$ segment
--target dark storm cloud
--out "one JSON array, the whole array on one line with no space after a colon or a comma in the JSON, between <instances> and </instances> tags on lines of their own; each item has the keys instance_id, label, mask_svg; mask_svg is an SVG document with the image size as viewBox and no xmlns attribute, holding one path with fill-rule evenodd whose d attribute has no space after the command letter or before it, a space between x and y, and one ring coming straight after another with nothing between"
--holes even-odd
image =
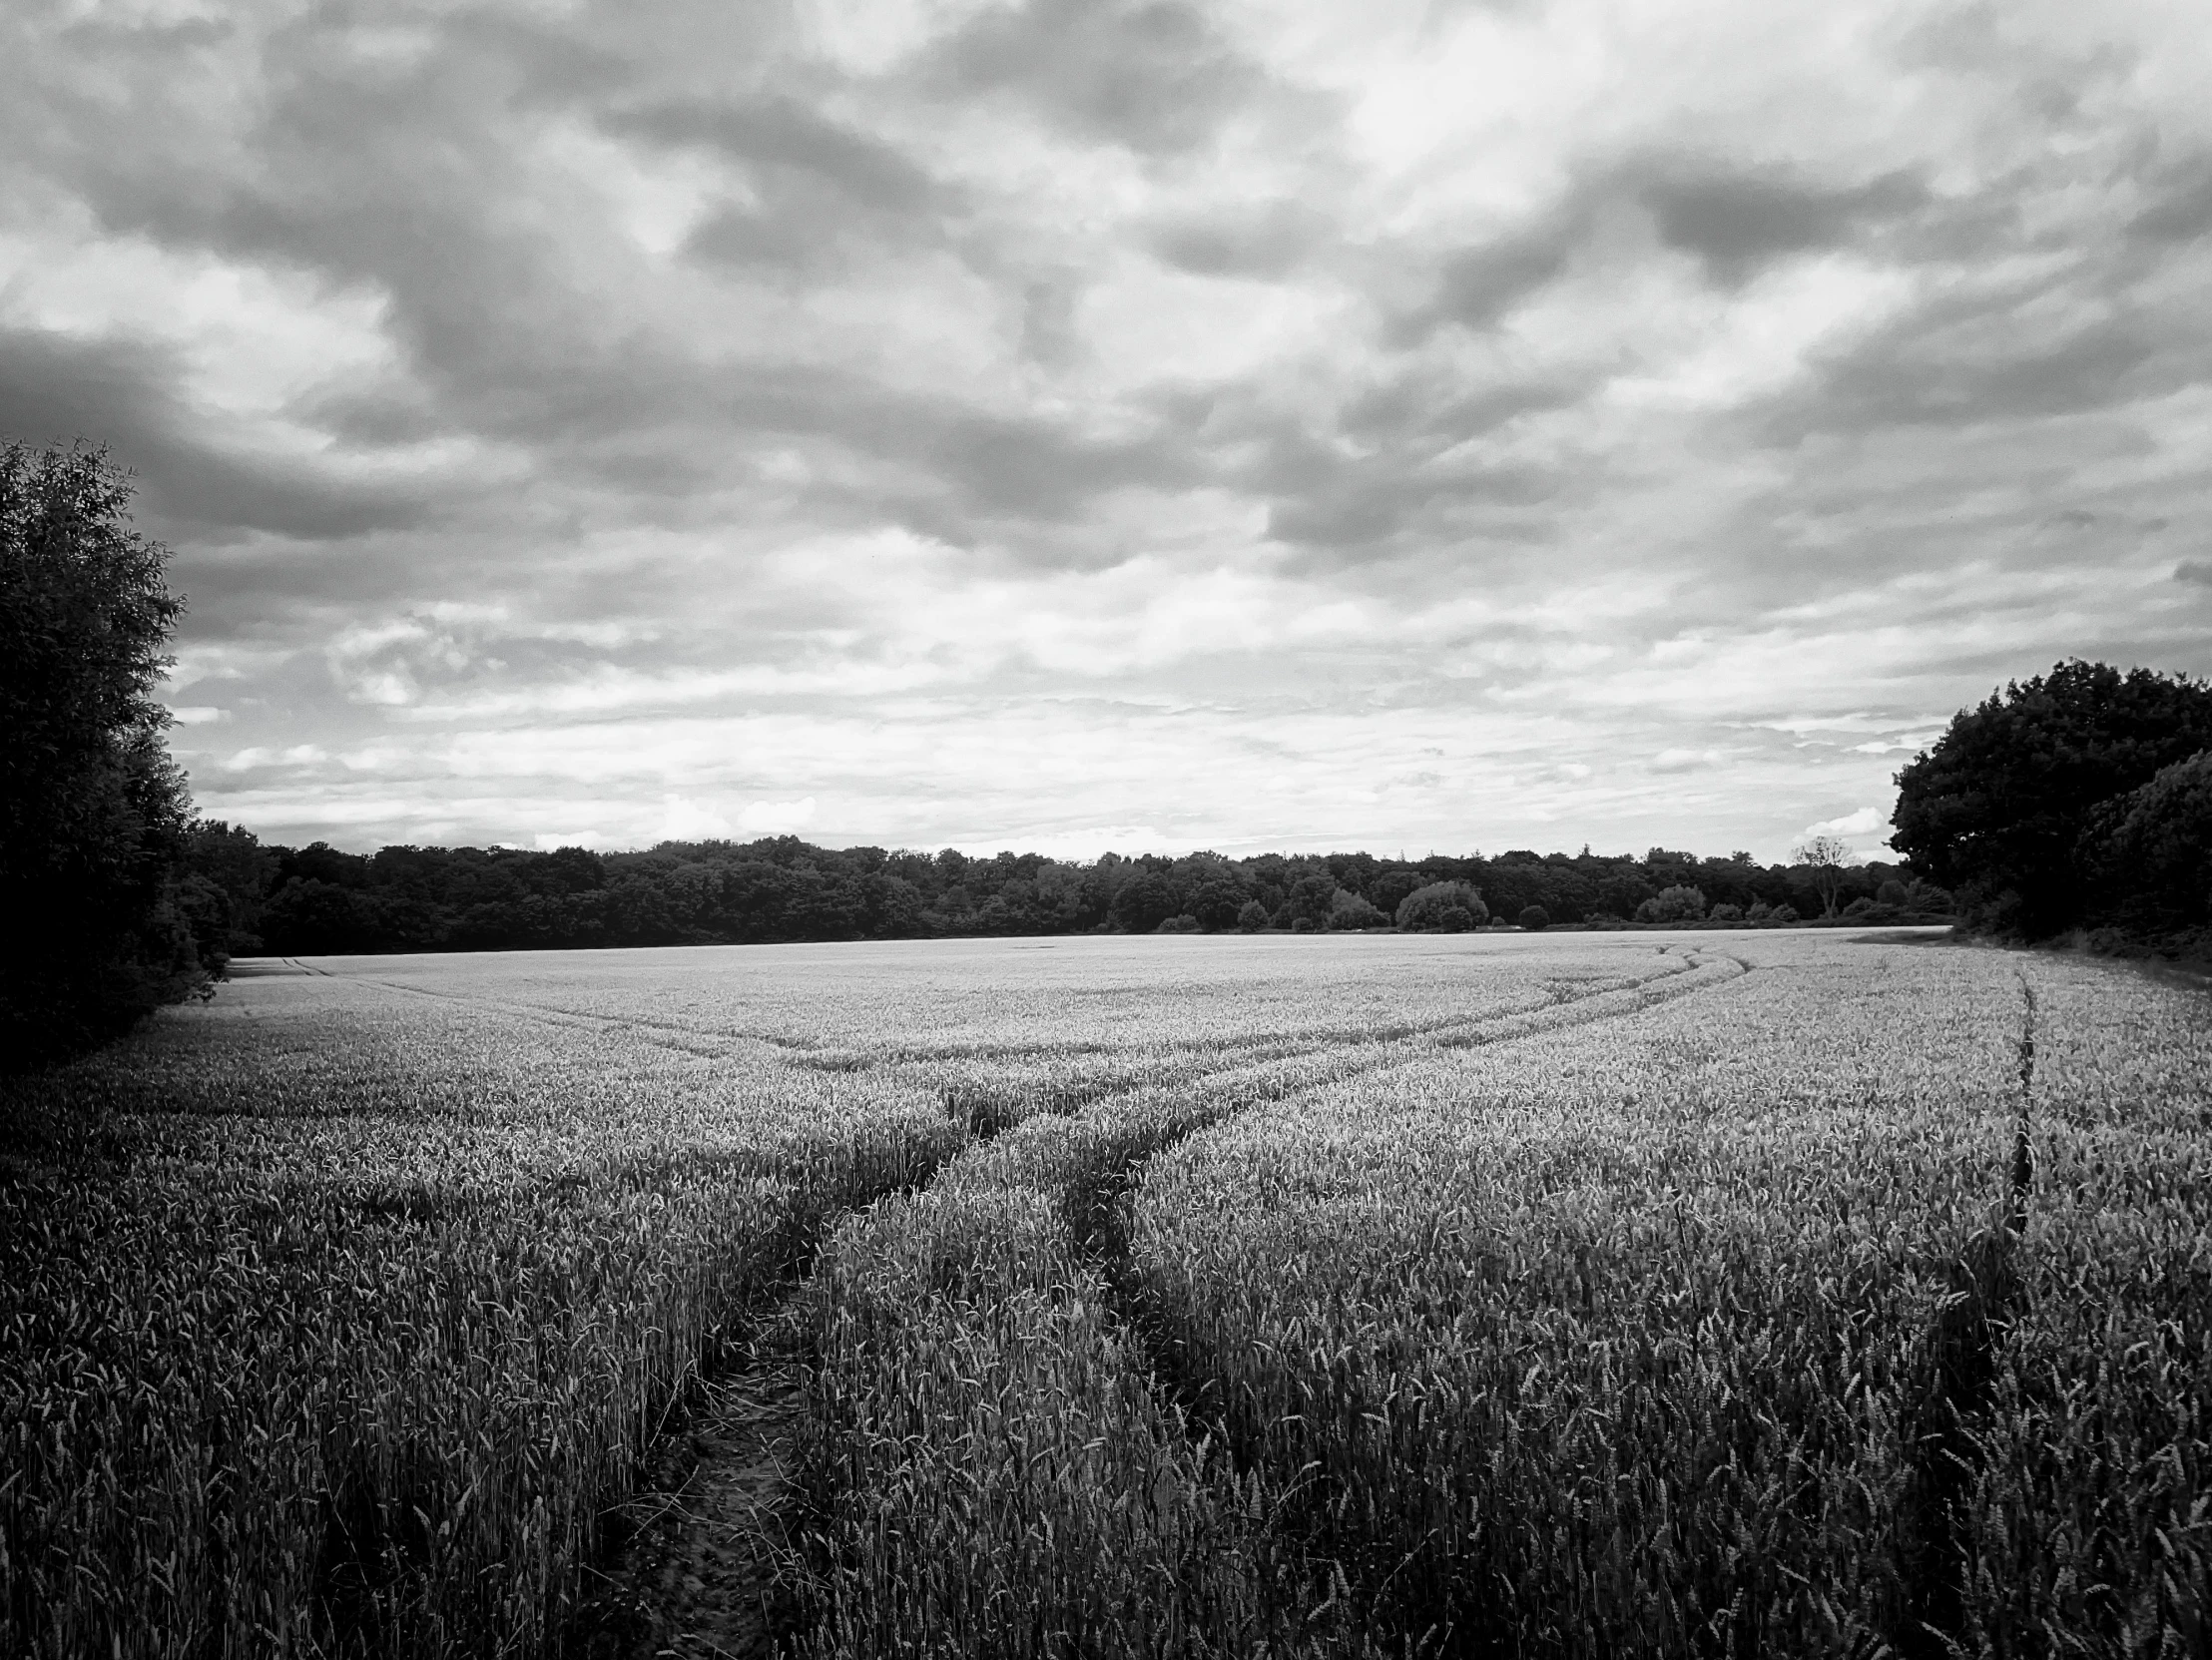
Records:
<instances>
[{"instance_id":1,"label":"dark storm cloud","mask_svg":"<svg viewBox=\"0 0 2212 1660\"><path fill-rule=\"evenodd\" d=\"M940 94L957 97L999 94L1021 99L1043 120L1077 138L1118 144L1145 156L1170 157L1203 149L1264 85L1262 73L1230 48L1200 8L1170 0L1032 0L1016 9L987 11L932 51L924 72Z\"/></svg>"},{"instance_id":2,"label":"dark storm cloud","mask_svg":"<svg viewBox=\"0 0 2212 1660\"><path fill-rule=\"evenodd\" d=\"M1476 435L1557 398L1550 390L1506 388L1493 398L1453 398L1437 388L1399 384L1353 406L1344 428L1364 441L1350 452L1335 431L1295 422L1253 426L1241 435L1260 440L1247 461L1224 463L1225 474L1269 503L1266 535L1300 550L1304 569L1368 560L1391 544L1412 540L1428 548L1494 532L1502 523L1524 524L1518 510L1556 499L1567 482L1552 469L1459 452L1461 436Z\"/></svg>"},{"instance_id":3,"label":"dark storm cloud","mask_svg":"<svg viewBox=\"0 0 2212 1660\"><path fill-rule=\"evenodd\" d=\"M1150 228L1150 246L1157 257L1170 266L1198 276L1274 278L1292 274L1337 230L1329 216L1301 202L1281 200L1168 219Z\"/></svg>"},{"instance_id":4,"label":"dark storm cloud","mask_svg":"<svg viewBox=\"0 0 2212 1660\"><path fill-rule=\"evenodd\" d=\"M2130 236L2153 244L2182 244L2200 241L2212 232L2212 158L2197 157L2187 167L2179 168L2147 182L2152 201L2127 226Z\"/></svg>"},{"instance_id":5,"label":"dark storm cloud","mask_svg":"<svg viewBox=\"0 0 2212 1660\"><path fill-rule=\"evenodd\" d=\"M885 215L917 217L948 205L948 198L930 174L895 148L855 132L788 98L770 97L748 103L691 99L662 101L607 114L601 124L611 132L642 137L667 146L699 146L757 167L789 171L817 179L851 202Z\"/></svg>"},{"instance_id":6,"label":"dark storm cloud","mask_svg":"<svg viewBox=\"0 0 2212 1660\"><path fill-rule=\"evenodd\" d=\"M313 463L231 453L205 436L207 420L189 409L174 390L180 369L169 353L124 339L78 341L51 334L0 327L0 433L34 443L81 439L110 446L117 459L140 476L146 506L163 520L165 533L225 540L257 530L308 541L330 541L421 522L435 498L434 492L348 481Z\"/></svg>"},{"instance_id":7,"label":"dark storm cloud","mask_svg":"<svg viewBox=\"0 0 2212 1660\"><path fill-rule=\"evenodd\" d=\"M1781 402L1767 425L1771 440L1791 444L1813 431L1856 431L1901 426L1956 426L2074 414L2112 406L2186 376L2181 364L2161 361L2159 332L2140 317L2112 316L2062 331L2005 305L1940 303L1909 316L1819 367L1817 378Z\"/></svg>"},{"instance_id":8,"label":"dark storm cloud","mask_svg":"<svg viewBox=\"0 0 2212 1660\"><path fill-rule=\"evenodd\" d=\"M1424 301L1393 316L1384 328L1387 342L1399 348L1421 345L1439 327L1452 323L1476 332L1493 328L1516 307L1562 277L1608 227L1628 214L1646 216L1660 245L1696 257L1711 280L1733 287L1780 260L1859 246L1926 207L1930 196L1920 178L1903 170L1844 185L1802 178L1780 170L1743 169L1705 156L1644 152L1589 171L1535 218L1490 240L1448 251L1435 264L1430 291Z\"/></svg>"},{"instance_id":9,"label":"dark storm cloud","mask_svg":"<svg viewBox=\"0 0 2212 1660\"><path fill-rule=\"evenodd\" d=\"M1734 284L1778 258L1851 246L1869 229L1911 215L1929 201L1925 185L1911 173L1898 171L1856 185L1839 188L1804 182L1783 174L1663 170L1638 192L1667 246L1696 255L1717 279Z\"/></svg>"},{"instance_id":10,"label":"dark storm cloud","mask_svg":"<svg viewBox=\"0 0 2212 1660\"><path fill-rule=\"evenodd\" d=\"M1425 302L1395 317L1384 331L1387 343L1401 349L1422 345L1437 328L1453 323L1475 331L1492 327L1516 305L1559 277L1588 232L1589 214L1583 203L1571 201L1530 228L1487 243L1448 252L1436 265L1432 292Z\"/></svg>"},{"instance_id":11,"label":"dark storm cloud","mask_svg":"<svg viewBox=\"0 0 2212 1660\"><path fill-rule=\"evenodd\" d=\"M961 212L959 195L897 149L839 124L789 98L769 96L749 101L687 99L663 101L610 113L601 120L607 132L664 146L698 148L738 166L750 188L748 206L723 208L696 229L687 241L690 251L705 259L743 267L760 264L826 268L848 256L855 242L922 244L941 242L947 223Z\"/></svg>"}]
</instances>

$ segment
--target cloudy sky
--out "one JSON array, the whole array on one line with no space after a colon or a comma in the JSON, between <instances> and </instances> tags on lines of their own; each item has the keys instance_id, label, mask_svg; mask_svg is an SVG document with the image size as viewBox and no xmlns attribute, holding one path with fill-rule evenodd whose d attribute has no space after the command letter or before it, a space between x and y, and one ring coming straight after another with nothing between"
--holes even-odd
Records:
<instances>
[{"instance_id":1,"label":"cloudy sky","mask_svg":"<svg viewBox=\"0 0 2212 1660\"><path fill-rule=\"evenodd\" d=\"M1690 848L1778 856L1816 825L1880 841L1898 768L1962 705L2070 655L2205 673L2212 658L2212 39L2200 0L1923 4L1756 0L656 0L281 4L250 0L11 0L0 12L0 435L108 443L191 603L169 699L200 808L283 840L633 844L712 833L988 850Z\"/></svg>"}]
</instances>

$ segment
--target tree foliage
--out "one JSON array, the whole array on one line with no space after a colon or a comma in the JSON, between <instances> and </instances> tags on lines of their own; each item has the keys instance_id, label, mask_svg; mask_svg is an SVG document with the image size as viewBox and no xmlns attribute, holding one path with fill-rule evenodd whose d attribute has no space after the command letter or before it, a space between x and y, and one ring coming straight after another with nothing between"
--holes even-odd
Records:
<instances>
[{"instance_id":1,"label":"tree foliage","mask_svg":"<svg viewBox=\"0 0 2212 1660\"><path fill-rule=\"evenodd\" d=\"M1396 926L1403 931L1465 931L1488 921L1489 912L1481 894L1470 884L1463 881L1448 881L1428 884L1413 891L1399 904L1395 916Z\"/></svg>"},{"instance_id":2,"label":"tree foliage","mask_svg":"<svg viewBox=\"0 0 2212 1660\"><path fill-rule=\"evenodd\" d=\"M1648 922L1673 922L1699 920L1706 914L1707 903L1705 894L1695 884L1677 883L1663 889L1638 907L1635 919Z\"/></svg>"},{"instance_id":3,"label":"tree foliage","mask_svg":"<svg viewBox=\"0 0 2212 1660\"><path fill-rule=\"evenodd\" d=\"M2099 919L2096 906L2119 902L2109 886L2100 895L2092 878L2100 862L2092 827L2117 828L2104 807L2151 783L2157 774L2212 747L2212 688L2190 678L2075 661L2058 665L2048 675L2009 685L1974 709L1959 714L1939 741L1900 772L1894 842L1928 879L1954 891L1969 921L2036 938Z\"/></svg>"},{"instance_id":4,"label":"tree foliage","mask_svg":"<svg viewBox=\"0 0 2212 1660\"><path fill-rule=\"evenodd\" d=\"M12 1064L38 1063L119 1033L159 1005L206 984L196 933L213 942L230 929L219 888L181 876L191 811L185 784L163 740L169 717L152 695L168 661L165 645L183 604L166 584L167 550L135 533L128 518L131 483L101 452L80 447L38 450L13 442L0 448L0 712L8 739L0 748L0 900L19 945L0 965L0 1036Z\"/></svg>"},{"instance_id":5,"label":"tree foliage","mask_svg":"<svg viewBox=\"0 0 2212 1660\"><path fill-rule=\"evenodd\" d=\"M2149 783L2104 805L2092 818L2085 849L2092 914L2120 928L2147 935L2168 935L2212 928L2212 749L2161 770Z\"/></svg>"}]
</instances>

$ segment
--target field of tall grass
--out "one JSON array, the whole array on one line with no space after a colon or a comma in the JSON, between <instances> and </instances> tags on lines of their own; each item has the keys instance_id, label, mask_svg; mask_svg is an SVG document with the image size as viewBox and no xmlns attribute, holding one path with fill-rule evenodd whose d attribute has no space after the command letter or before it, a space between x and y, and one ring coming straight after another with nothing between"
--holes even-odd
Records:
<instances>
[{"instance_id":1,"label":"field of tall grass","mask_svg":"<svg viewBox=\"0 0 2212 1660\"><path fill-rule=\"evenodd\" d=\"M2154 1655L2211 1652L2212 1027L2204 997L2105 965L1895 940L1768 934L1104 939L332 960L252 973L110 1052L0 1095L0 1653L32 1655L556 1655L646 1453L772 1310L804 1335L810 1384L797 1466L799 1653L840 1655Z\"/></svg>"}]
</instances>

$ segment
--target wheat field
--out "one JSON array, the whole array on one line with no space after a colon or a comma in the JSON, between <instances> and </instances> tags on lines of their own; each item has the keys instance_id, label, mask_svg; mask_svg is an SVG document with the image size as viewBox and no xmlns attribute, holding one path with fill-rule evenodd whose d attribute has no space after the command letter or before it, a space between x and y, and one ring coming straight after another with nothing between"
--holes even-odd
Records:
<instances>
[{"instance_id":1,"label":"wheat field","mask_svg":"<svg viewBox=\"0 0 2212 1660\"><path fill-rule=\"evenodd\" d=\"M2203 994L2105 964L1884 935L1763 933L1103 938L344 959L265 965L103 1055L0 1094L0 1653L29 1656L549 1655L576 1650L575 1613L654 1449L769 1320L799 1335L807 1388L788 1501L802 1545L783 1571L794 1653L839 1655L2144 1655L2212 1653L2212 1028Z\"/></svg>"}]
</instances>

